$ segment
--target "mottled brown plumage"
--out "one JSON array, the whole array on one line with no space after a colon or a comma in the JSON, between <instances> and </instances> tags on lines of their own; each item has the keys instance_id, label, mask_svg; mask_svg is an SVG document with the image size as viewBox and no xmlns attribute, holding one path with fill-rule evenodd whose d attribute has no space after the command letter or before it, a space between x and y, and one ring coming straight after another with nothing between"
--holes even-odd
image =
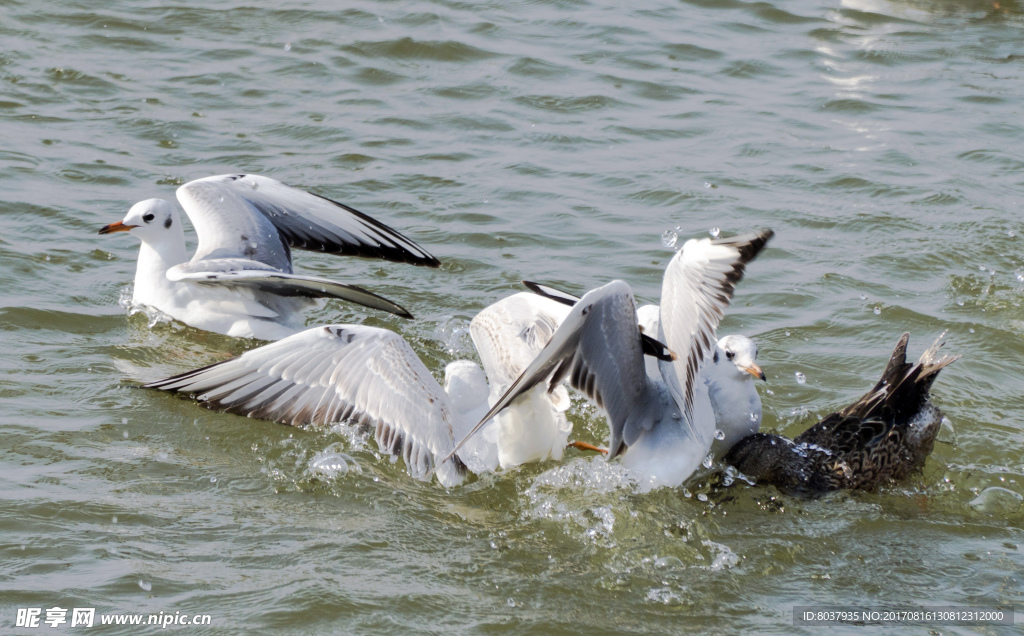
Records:
<instances>
[{"instance_id":1,"label":"mottled brown plumage","mask_svg":"<svg viewBox=\"0 0 1024 636\"><path fill-rule=\"evenodd\" d=\"M747 476L790 493L818 493L840 489L869 489L904 478L912 471L921 468L932 449L944 415L929 400L929 390L940 370L960 357L938 356L938 349L943 345L942 336L924 353L917 364L906 363L906 348L910 334L904 334L899 341L879 382L864 396L843 410L831 414L793 440L777 435L758 433L740 440L725 457L725 461Z\"/></svg>"}]
</instances>

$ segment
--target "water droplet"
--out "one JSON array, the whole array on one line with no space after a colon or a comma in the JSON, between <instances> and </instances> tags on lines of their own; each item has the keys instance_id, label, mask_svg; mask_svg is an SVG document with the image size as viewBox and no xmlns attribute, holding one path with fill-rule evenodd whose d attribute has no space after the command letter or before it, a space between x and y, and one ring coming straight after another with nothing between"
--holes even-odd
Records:
<instances>
[{"instance_id":1,"label":"water droplet","mask_svg":"<svg viewBox=\"0 0 1024 636\"><path fill-rule=\"evenodd\" d=\"M867 296L862 294L861 296L860 294L860 299L863 300L867 300Z\"/></svg>"},{"instance_id":2,"label":"water droplet","mask_svg":"<svg viewBox=\"0 0 1024 636\"><path fill-rule=\"evenodd\" d=\"M978 268L981 271L986 271L986 269L987 269L985 265L979 265Z\"/></svg>"},{"instance_id":3,"label":"water droplet","mask_svg":"<svg viewBox=\"0 0 1024 636\"><path fill-rule=\"evenodd\" d=\"M877 307L874 307L873 311L875 315L880 315L881 313L881 307L879 306L875 306Z\"/></svg>"},{"instance_id":4,"label":"water droplet","mask_svg":"<svg viewBox=\"0 0 1024 636\"><path fill-rule=\"evenodd\" d=\"M706 188L710 188L713 186L708 182L704 182L704 187Z\"/></svg>"},{"instance_id":5,"label":"water droplet","mask_svg":"<svg viewBox=\"0 0 1024 636\"><path fill-rule=\"evenodd\" d=\"M283 48L286 51L290 51L291 49L291 45L290 43L286 43Z\"/></svg>"},{"instance_id":6,"label":"water droplet","mask_svg":"<svg viewBox=\"0 0 1024 636\"><path fill-rule=\"evenodd\" d=\"M725 432L719 429L716 429L714 433L714 438L717 440L724 440L725 436Z\"/></svg>"},{"instance_id":7,"label":"water droplet","mask_svg":"<svg viewBox=\"0 0 1024 636\"><path fill-rule=\"evenodd\" d=\"M143 590L149 592L152 588L152 584L149 582L140 579L138 582L139 587Z\"/></svg>"},{"instance_id":8,"label":"water droplet","mask_svg":"<svg viewBox=\"0 0 1024 636\"><path fill-rule=\"evenodd\" d=\"M674 231L670 230L666 230L662 235L661 240L663 246L667 248L671 248L675 247L678 239L678 235Z\"/></svg>"},{"instance_id":9,"label":"water droplet","mask_svg":"<svg viewBox=\"0 0 1024 636\"><path fill-rule=\"evenodd\" d=\"M974 509L985 514L994 515L1004 515L1015 512L1021 507L1024 497L1016 492L1002 487L994 486L985 489L973 500L968 503Z\"/></svg>"},{"instance_id":10,"label":"water droplet","mask_svg":"<svg viewBox=\"0 0 1024 636\"><path fill-rule=\"evenodd\" d=\"M711 468L713 461L713 453L708 453L702 462L703 468Z\"/></svg>"},{"instance_id":11,"label":"water droplet","mask_svg":"<svg viewBox=\"0 0 1024 636\"><path fill-rule=\"evenodd\" d=\"M50 257L48 254L45 258L46 261L50 261Z\"/></svg>"},{"instance_id":12,"label":"water droplet","mask_svg":"<svg viewBox=\"0 0 1024 636\"><path fill-rule=\"evenodd\" d=\"M950 432L955 434L955 429L951 420L944 415L940 422L941 426L943 430L947 430Z\"/></svg>"},{"instance_id":13,"label":"water droplet","mask_svg":"<svg viewBox=\"0 0 1024 636\"><path fill-rule=\"evenodd\" d=\"M683 496L687 498L691 498L692 494L688 489L684 488L683 487L682 492Z\"/></svg>"},{"instance_id":14,"label":"water droplet","mask_svg":"<svg viewBox=\"0 0 1024 636\"><path fill-rule=\"evenodd\" d=\"M718 238L720 234L720 228L716 227L712 227L709 231L710 236L713 238Z\"/></svg>"},{"instance_id":15,"label":"water droplet","mask_svg":"<svg viewBox=\"0 0 1024 636\"><path fill-rule=\"evenodd\" d=\"M701 493L697 495L697 499L702 502L706 502L708 501L708 497L705 493Z\"/></svg>"},{"instance_id":16,"label":"water droplet","mask_svg":"<svg viewBox=\"0 0 1024 636\"><path fill-rule=\"evenodd\" d=\"M963 307L965 304L966 303L962 300L956 302L957 305Z\"/></svg>"},{"instance_id":17,"label":"water droplet","mask_svg":"<svg viewBox=\"0 0 1024 636\"><path fill-rule=\"evenodd\" d=\"M128 422L128 418L122 418L122 424L126 425Z\"/></svg>"},{"instance_id":18,"label":"water droplet","mask_svg":"<svg viewBox=\"0 0 1024 636\"><path fill-rule=\"evenodd\" d=\"M123 438L126 439L130 436L129 435L127 431L124 431L122 434Z\"/></svg>"},{"instance_id":19,"label":"water droplet","mask_svg":"<svg viewBox=\"0 0 1024 636\"><path fill-rule=\"evenodd\" d=\"M791 335L791 332L790 331L786 331L785 334L787 337Z\"/></svg>"},{"instance_id":20,"label":"water droplet","mask_svg":"<svg viewBox=\"0 0 1024 636\"><path fill-rule=\"evenodd\" d=\"M217 478L214 476L212 477L210 477L210 483L215 483L217 482Z\"/></svg>"},{"instance_id":21,"label":"water droplet","mask_svg":"<svg viewBox=\"0 0 1024 636\"><path fill-rule=\"evenodd\" d=\"M752 412L749 414L749 418L751 422L758 422L760 419L759 413Z\"/></svg>"},{"instance_id":22,"label":"water droplet","mask_svg":"<svg viewBox=\"0 0 1024 636\"><path fill-rule=\"evenodd\" d=\"M516 603L514 599L512 598L508 598L507 601L507 605L511 608L512 608L516 607Z\"/></svg>"},{"instance_id":23,"label":"water droplet","mask_svg":"<svg viewBox=\"0 0 1024 636\"><path fill-rule=\"evenodd\" d=\"M975 329L973 328L969 328L969 332L971 333L975 333Z\"/></svg>"},{"instance_id":24,"label":"water droplet","mask_svg":"<svg viewBox=\"0 0 1024 636\"><path fill-rule=\"evenodd\" d=\"M113 524L117 524L118 522L118 518L115 514L115 516L112 516L112 522Z\"/></svg>"},{"instance_id":25,"label":"water droplet","mask_svg":"<svg viewBox=\"0 0 1024 636\"><path fill-rule=\"evenodd\" d=\"M1018 281L1020 282L1024 282L1024 270L1018 270L1015 275Z\"/></svg>"},{"instance_id":26,"label":"water droplet","mask_svg":"<svg viewBox=\"0 0 1024 636\"><path fill-rule=\"evenodd\" d=\"M654 567L656 568L683 567L684 565L682 561L678 557L672 556L658 557L654 562Z\"/></svg>"},{"instance_id":27,"label":"water droplet","mask_svg":"<svg viewBox=\"0 0 1024 636\"><path fill-rule=\"evenodd\" d=\"M1007 236L1010 238L1014 238L1016 237L1016 233L1012 230L1010 230L1007 232Z\"/></svg>"},{"instance_id":28,"label":"water droplet","mask_svg":"<svg viewBox=\"0 0 1024 636\"><path fill-rule=\"evenodd\" d=\"M806 378L804 374L800 372L795 372L795 377L797 382L802 385L806 384Z\"/></svg>"}]
</instances>

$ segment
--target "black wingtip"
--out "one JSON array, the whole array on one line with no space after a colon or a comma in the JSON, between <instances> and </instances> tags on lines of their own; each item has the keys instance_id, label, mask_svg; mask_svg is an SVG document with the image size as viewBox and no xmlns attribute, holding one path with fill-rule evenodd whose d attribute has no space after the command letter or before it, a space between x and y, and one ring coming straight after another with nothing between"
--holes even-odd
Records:
<instances>
[{"instance_id":1,"label":"black wingtip","mask_svg":"<svg viewBox=\"0 0 1024 636\"><path fill-rule=\"evenodd\" d=\"M775 235L774 229L766 228L749 234L745 234L725 239L719 239L712 241L714 244L729 245L734 247L740 252L740 260L744 265L754 259L765 246Z\"/></svg>"},{"instance_id":2,"label":"black wingtip","mask_svg":"<svg viewBox=\"0 0 1024 636\"><path fill-rule=\"evenodd\" d=\"M303 249L327 251L342 254L373 258L425 267L436 268L441 265L439 260L416 243L401 233L380 221L352 207L321 195L311 192L310 194L341 208L354 215L386 236L390 234L405 242L419 253L397 243L392 246L349 246L338 249L330 249L321 243L305 244L290 241L293 247L298 247Z\"/></svg>"},{"instance_id":3,"label":"black wingtip","mask_svg":"<svg viewBox=\"0 0 1024 636\"><path fill-rule=\"evenodd\" d=\"M656 339L645 334L641 333L641 338L642 352L646 355L648 355L664 361L671 361L677 358L665 344Z\"/></svg>"},{"instance_id":4,"label":"black wingtip","mask_svg":"<svg viewBox=\"0 0 1024 636\"><path fill-rule=\"evenodd\" d=\"M575 305L579 298L573 295L554 288L550 286L523 280L522 284L533 293L571 307Z\"/></svg>"}]
</instances>

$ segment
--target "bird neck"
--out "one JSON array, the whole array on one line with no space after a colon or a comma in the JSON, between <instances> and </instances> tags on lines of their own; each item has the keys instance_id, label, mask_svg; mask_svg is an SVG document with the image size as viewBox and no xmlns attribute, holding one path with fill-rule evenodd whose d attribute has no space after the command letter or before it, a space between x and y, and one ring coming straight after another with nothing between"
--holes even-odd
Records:
<instances>
[{"instance_id":1,"label":"bird neck","mask_svg":"<svg viewBox=\"0 0 1024 636\"><path fill-rule=\"evenodd\" d=\"M159 307L159 303L156 299L163 297L174 284L167 279L167 272L170 268L187 261L184 236L167 237L174 240L168 240L156 245L143 241L140 248L135 279L133 301L138 304L144 304Z\"/></svg>"},{"instance_id":2,"label":"bird neck","mask_svg":"<svg viewBox=\"0 0 1024 636\"><path fill-rule=\"evenodd\" d=\"M717 427L726 436L721 440L716 440L716 455L726 450L743 437L759 430L761 415L761 403L753 382L750 378L726 368L707 374L706 381Z\"/></svg>"}]
</instances>

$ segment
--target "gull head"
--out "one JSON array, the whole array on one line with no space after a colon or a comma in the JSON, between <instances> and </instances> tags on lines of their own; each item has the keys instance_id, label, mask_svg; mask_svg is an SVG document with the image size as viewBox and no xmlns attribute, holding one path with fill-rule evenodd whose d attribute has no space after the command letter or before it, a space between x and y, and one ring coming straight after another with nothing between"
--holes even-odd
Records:
<instances>
[{"instance_id":1,"label":"gull head","mask_svg":"<svg viewBox=\"0 0 1024 636\"><path fill-rule=\"evenodd\" d=\"M180 219L177 210L170 202L159 199L148 199L132 206L122 221L109 224L100 229L98 233L102 235L119 232L128 232L147 243L155 244L174 239L170 237L183 236Z\"/></svg>"},{"instance_id":2,"label":"gull head","mask_svg":"<svg viewBox=\"0 0 1024 636\"><path fill-rule=\"evenodd\" d=\"M740 335L729 335L720 339L713 354L712 361L717 367L729 370L739 376L746 378L747 374L754 377L766 381L766 376L756 362L758 350L756 345L750 338Z\"/></svg>"},{"instance_id":3,"label":"gull head","mask_svg":"<svg viewBox=\"0 0 1024 636\"><path fill-rule=\"evenodd\" d=\"M466 413L486 404L489 391L485 373L477 363L466 360L460 360L448 364L445 369L444 389L451 401L454 408L461 413Z\"/></svg>"}]
</instances>

